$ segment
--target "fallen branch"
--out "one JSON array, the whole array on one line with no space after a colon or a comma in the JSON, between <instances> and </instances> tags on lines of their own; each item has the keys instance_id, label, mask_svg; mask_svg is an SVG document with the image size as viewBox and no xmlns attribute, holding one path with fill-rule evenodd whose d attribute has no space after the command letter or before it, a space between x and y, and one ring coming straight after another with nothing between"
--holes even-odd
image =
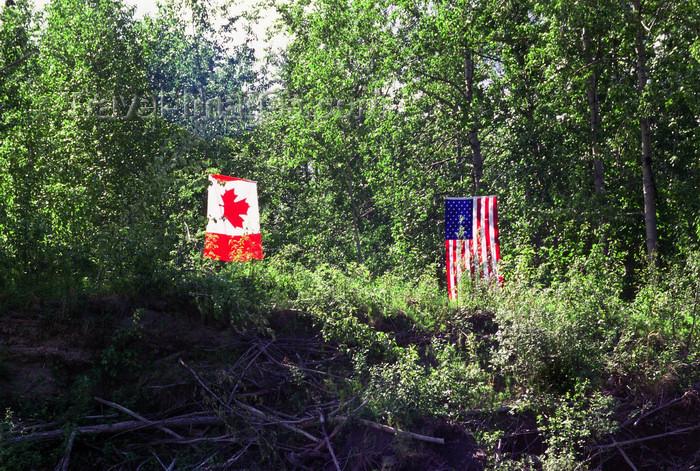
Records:
<instances>
[{"instance_id":1,"label":"fallen branch","mask_svg":"<svg viewBox=\"0 0 700 471\"><path fill-rule=\"evenodd\" d=\"M292 425L288 422L268 414L238 400L234 400L236 406L258 417L281 426L302 435L311 440L317 443L322 442L320 439ZM232 407L227 404L208 387L194 370L181 359L178 361L191 372L191 373L204 389L222 405L227 410L231 412L235 412Z\"/></svg>"},{"instance_id":2,"label":"fallen branch","mask_svg":"<svg viewBox=\"0 0 700 471\"><path fill-rule=\"evenodd\" d=\"M170 418L151 422L147 424L140 420L121 422L113 424L104 424L78 427L73 430L78 434L119 433L133 431L155 426L175 427L184 426L190 427L206 425L221 425L225 422L219 417L210 415L204 416L187 417L183 416ZM12 436L4 439L5 443L17 443L26 441L34 443L59 439L65 434L65 430L51 430L53 431L39 432L26 435Z\"/></svg>"},{"instance_id":3,"label":"fallen branch","mask_svg":"<svg viewBox=\"0 0 700 471\"><path fill-rule=\"evenodd\" d=\"M230 411L231 409L229 405L227 404L217 395L206 385L195 371L180 358L178 359L179 363L189 370L191 373L204 389L223 406Z\"/></svg>"},{"instance_id":4,"label":"fallen branch","mask_svg":"<svg viewBox=\"0 0 700 471\"><path fill-rule=\"evenodd\" d=\"M232 371L236 370L242 360L247 357L248 353L257 347L258 351L243 369L240 373L240 379L236 383L233 388L231 392L231 398L233 398L236 393L241 381L250 367L253 363L265 350L272 342L271 341L264 345L261 345L261 343L257 343L249 348L246 352L236 363L231 369ZM230 405L231 401L230 399L226 405Z\"/></svg>"},{"instance_id":5,"label":"fallen branch","mask_svg":"<svg viewBox=\"0 0 700 471\"><path fill-rule=\"evenodd\" d=\"M631 424L636 428L642 420L648 417L653 414L676 404L686 398L690 391L686 391L682 396L669 401L658 406L650 410L641 413L636 419L634 418L629 419L619 426L623 428Z\"/></svg>"},{"instance_id":6,"label":"fallen branch","mask_svg":"<svg viewBox=\"0 0 700 471\"><path fill-rule=\"evenodd\" d=\"M605 445L601 445L594 447L601 450L615 448L622 446L630 445L640 443L647 441L691 432L700 429L700 425L696 425L692 426L683 428L660 434L623 441Z\"/></svg>"},{"instance_id":7,"label":"fallen branch","mask_svg":"<svg viewBox=\"0 0 700 471\"><path fill-rule=\"evenodd\" d=\"M495 414L506 413L515 410L515 407L504 406L494 409L475 409L465 410L459 413L463 416L474 416Z\"/></svg>"},{"instance_id":8,"label":"fallen branch","mask_svg":"<svg viewBox=\"0 0 700 471\"><path fill-rule=\"evenodd\" d=\"M292 461L296 461L307 458L318 458L323 456L321 450L326 443L319 443L312 449L296 453L291 453L289 457ZM347 422L340 422L334 429L328 437L329 441L334 439Z\"/></svg>"},{"instance_id":9,"label":"fallen branch","mask_svg":"<svg viewBox=\"0 0 700 471\"><path fill-rule=\"evenodd\" d=\"M28 426L24 426L22 422L17 424L18 428L24 433L28 433L34 430L43 429L49 428L58 425L58 422L52 421L53 422L44 423ZM90 418L89 416L85 418Z\"/></svg>"},{"instance_id":10,"label":"fallen branch","mask_svg":"<svg viewBox=\"0 0 700 471\"><path fill-rule=\"evenodd\" d=\"M613 443L624 459L633 471L638 471L638 470L629 457L625 452L622 447L613 440Z\"/></svg>"},{"instance_id":11,"label":"fallen branch","mask_svg":"<svg viewBox=\"0 0 700 471\"><path fill-rule=\"evenodd\" d=\"M154 425L154 421L151 421L132 411L120 405L100 398L95 396L94 399L101 403L117 409L141 421L146 424L150 425ZM177 439L183 439L183 437L176 433L166 427L159 425L155 425L159 429Z\"/></svg>"},{"instance_id":12,"label":"fallen branch","mask_svg":"<svg viewBox=\"0 0 700 471\"><path fill-rule=\"evenodd\" d=\"M421 441L443 445L445 442L443 438L429 436L403 430L364 419L354 419L359 423L383 432L405 436ZM353 419L346 416L338 416L333 419L335 420L345 422Z\"/></svg>"},{"instance_id":13,"label":"fallen branch","mask_svg":"<svg viewBox=\"0 0 700 471\"><path fill-rule=\"evenodd\" d=\"M685 397L685 393L684 395L680 397L659 406L645 413L643 413L637 418L633 424L634 427L637 427L642 420L643 419L659 411L669 407L681 401Z\"/></svg>"},{"instance_id":14,"label":"fallen branch","mask_svg":"<svg viewBox=\"0 0 700 471\"><path fill-rule=\"evenodd\" d=\"M341 468L337 459L333 448L325 427L325 419L322 413L319 416L319 418L321 425L323 435L328 449L331 455L332 459L337 471L341 471Z\"/></svg>"},{"instance_id":15,"label":"fallen branch","mask_svg":"<svg viewBox=\"0 0 700 471\"><path fill-rule=\"evenodd\" d=\"M249 412L254 415L281 426L302 435L311 440L317 443L321 442L320 439L294 426L289 423L274 417L263 412L249 405L235 399L235 404L239 407Z\"/></svg>"},{"instance_id":16,"label":"fallen branch","mask_svg":"<svg viewBox=\"0 0 700 471\"><path fill-rule=\"evenodd\" d=\"M172 444L183 445L187 445L199 443L240 443L240 440L227 435L223 436L217 437L206 437L184 438L180 440L176 439L169 439L157 440L149 442L150 445Z\"/></svg>"},{"instance_id":17,"label":"fallen branch","mask_svg":"<svg viewBox=\"0 0 700 471\"><path fill-rule=\"evenodd\" d=\"M67 471L69 466L70 458L76 434L75 429L71 434L66 448L66 452L56 467L56 471Z\"/></svg>"}]
</instances>

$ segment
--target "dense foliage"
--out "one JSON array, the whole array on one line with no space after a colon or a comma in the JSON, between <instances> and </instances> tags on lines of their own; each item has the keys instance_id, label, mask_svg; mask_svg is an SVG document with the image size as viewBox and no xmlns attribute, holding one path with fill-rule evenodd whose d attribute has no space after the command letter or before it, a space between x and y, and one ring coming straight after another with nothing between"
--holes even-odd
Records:
<instances>
[{"instance_id":1,"label":"dense foliage","mask_svg":"<svg viewBox=\"0 0 700 471\"><path fill-rule=\"evenodd\" d=\"M243 17L205 3L166 3L154 18L137 19L121 2L53 2L41 16L22 1L2 10L2 212L0 216L4 285L55 283L105 285L145 277L171 279L201 251L203 170L216 169L259 181L266 252L309 263L359 262L376 274L400 266L413 275L441 259L442 198L451 195L499 194L504 257L532 249L551 277L561 275L572 257L586 255L595 244L626 262L628 283L636 280L644 248L664 265L697 248L700 208L698 159L699 80L694 21L699 15L693 2L661 3L614 0L592 7L573 2L478 2L471 4L404 2L280 2L275 5L290 43L281 55L256 62Z\"/></svg>"},{"instance_id":2,"label":"dense foliage","mask_svg":"<svg viewBox=\"0 0 700 471\"><path fill-rule=\"evenodd\" d=\"M613 400L601 391L624 384L638 403L660 394L678 393L697 381L697 320L700 267L700 42L698 1L616 0L481 0L469 2L408 0L278 0L270 3L280 18L275 28L290 40L283 52L263 58L252 49L254 15L203 0L167 0L153 17L139 18L120 0L54 0L37 12L27 0L7 1L0 14L0 311L26 310L38 302L77 303L79 299L118 294L182 296L206 318L228 319L237 331L273 334L269 313L287 309L307 315L324 339L344 353L347 384L325 386L324 395L357 397L370 420L404 426L426 416L462 420L464 410L508 405L534 412L548 451L539 458L545 469L573 469L592 443L615 432ZM466 287L458 305L447 300L444 285L444 197L498 194L504 288ZM265 261L231 266L203 259L207 173L218 172L258 181ZM127 346L139 336L120 326L101 355L101 375L141 364ZM380 326L388 320L426 337L419 344L401 343ZM466 325L481 315L496 326L483 343ZM478 436L485 448L500 446L498 433Z\"/></svg>"}]
</instances>

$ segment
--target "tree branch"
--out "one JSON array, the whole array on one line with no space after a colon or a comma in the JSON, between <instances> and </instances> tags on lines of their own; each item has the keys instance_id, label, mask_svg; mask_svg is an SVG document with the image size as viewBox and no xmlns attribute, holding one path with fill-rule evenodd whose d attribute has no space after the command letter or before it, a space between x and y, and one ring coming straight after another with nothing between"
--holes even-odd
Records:
<instances>
[{"instance_id":1,"label":"tree branch","mask_svg":"<svg viewBox=\"0 0 700 471\"><path fill-rule=\"evenodd\" d=\"M401 430L390 426L374 422L364 419L355 419L360 423L371 428L388 433L406 436L421 441L443 445L445 442L443 438L434 437ZM333 419L342 422L353 420L346 416L339 416Z\"/></svg>"},{"instance_id":2,"label":"tree branch","mask_svg":"<svg viewBox=\"0 0 700 471\"><path fill-rule=\"evenodd\" d=\"M647 441L691 432L700 429L700 425L696 425L692 426L683 428L660 434L628 440L620 442L615 442L611 444L601 445L595 448L602 450L621 447L622 446L630 445L640 443Z\"/></svg>"},{"instance_id":3,"label":"tree branch","mask_svg":"<svg viewBox=\"0 0 700 471\"><path fill-rule=\"evenodd\" d=\"M98 397L94 397L95 400L101 403L117 409L137 419L148 425L155 425L159 429L177 439L183 439L183 437L164 426L157 425L153 422L130 410L118 404L102 399Z\"/></svg>"},{"instance_id":4,"label":"tree branch","mask_svg":"<svg viewBox=\"0 0 700 471\"><path fill-rule=\"evenodd\" d=\"M119 433L133 431L155 426L163 426L167 427L180 426L221 425L225 422L219 417L207 415L203 416L182 416L151 422L147 424L140 420L120 422L113 424L104 424L78 427L73 430L78 434ZM65 429L42 432L38 432L33 434L8 437L4 439L6 443L18 443L26 441L33 443L59 439L64 435Z\"/></svg>"},{"instance_id":5,"label":"tree branch","mask_svg":"<svg viewBox=\"0 0 700 471\"><path fill-rule=\"evenodd\" d=\"M431 97L435 99L446 106L448 106L452 111L457 112L459 111L458 107L452 103L448 100L436 94L425 89L424 87L418 86L418 89L422 92Z\"/></svg>"},{"instance_id":6,"label":"tree branch","mask_svg":"<svg viewBox=\"0 0 700 471\"><path fill-rule=\"evenodd\" d=\"M6 70L26 60L30 57L36 53L36 52L32 51L24 56L1 68L0 69L0 73L2 73Z\"/></svg>"}]
</instances>

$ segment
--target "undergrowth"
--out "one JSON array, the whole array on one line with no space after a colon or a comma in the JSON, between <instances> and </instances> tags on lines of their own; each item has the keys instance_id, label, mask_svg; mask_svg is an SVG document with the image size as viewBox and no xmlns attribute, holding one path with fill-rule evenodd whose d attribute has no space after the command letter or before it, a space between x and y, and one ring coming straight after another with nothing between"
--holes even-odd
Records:
<instances>
[{"instance_id":1,"label":"undergrowth","mask_svg":"<svg viewBox=\"0 0 700 471\"><path fill-rule=\"evenodd\" d=\"M486 455L484 464L499 469L586 469L584 463L596 444L611 439L619 424L614 420L622 389L638 403L681 392L697 381L698 256L690 256L686 264L663 271L651 270L640 281L633 300L622 299L624 265L595 249L590 256L574 261L565 273L542 286L529 274L533 267L525 258L504 265L505 285L501 287L477 283L463 286L458 301L448 301L432 267L410 281L391 271L376 277L361 265L304 267L276 257L252 264L211 265L172 289L186 291L186 297L204 321L226 322L243 338L273 339L296 335L293 324L281 325L277 317L290 312L313 327L307 332L336 352L323 373L328 380L312 386L305 370L288 366L287 405L332 398L344 398L356 405L361 402L357 417L403 429L424 427L426 420L443 420L471 427ZM76 394L71 406L75 415L95 413L88 395L111 388L116 397L126 397L118 390L122 378L140 382L150 371L139 349L145 340L140 322L146 311L137 307L115 330L102 350L96 376L84 375ZM512 415L530 411L545 451L523 450L510 456L501 452L506 425L497 421L472 422L473 415L508 409ZM37 457L20 446L1 444L0 455L13 455L26 465L36 466ZM18 415L28 411L7 409L2 424L3 437L16 432ZM243 352L233 349L230 354L233 361ZM10 463L0 469L19 469Z\"/></svg>"}]
</instances>

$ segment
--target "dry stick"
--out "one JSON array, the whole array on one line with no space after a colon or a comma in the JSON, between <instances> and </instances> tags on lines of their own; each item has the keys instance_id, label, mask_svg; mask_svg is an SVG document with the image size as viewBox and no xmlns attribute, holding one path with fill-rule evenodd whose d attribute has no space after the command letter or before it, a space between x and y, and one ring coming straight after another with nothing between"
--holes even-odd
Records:
<instances>
[{"instance_id":1,"label":"dry stick","mask_svg":"<svg viewBox=\"0 0 700 471\"><path fill-rule=\"evenodd\" d=\"M86 416L82 418L88 420L103 419L107 419L114 418L118 417L119 413L114 413L112 414L105 414Z\"/></svg>"},{"instance_id":2,"label":"dry stick","mask_svg":"<svg viewBox=\"0 0 700 471\"><path fill-rule=\"evenodd\" d=\"M368 397L355 409L350 413L350 416L354 416L363 408L370 402L370 398ZM340 406L337 410L330 414L331 415L336 415L340 410ZM351 401L349 401L344 404L347 404Z\"/></svg>"},{"instance_id":3,"label":"dry stick","mask_svg":"<svg viewBox=\"0 0 700 471\"><path fill-rule=\"evenodd\" d=\"M347 380L347 378L329 373L307 367L303 365L300 358L300 364L294 365L305 371L319 374L336 378L337 379ZM278 366L282 368L287 368L288 366L283 364L272 356L269 352L265 351L265 356L272 362Z\"/></svg>"},{"instance_id":4,"label":"dry stick","mask_svg":"<svg viewBox=\"0 0 700 471\"><path fill-rule=\"evenodd\" d=\"M149 425L154 425L154 422L149 420L138 414L120 405L100 398L95 395L94 399L101 403L117 409ZM177 439L183 439L183 437L176 433L166 427L156 425L157 428L166 433L172 436Z\"/></svg>"},{"instance_id":5,"label":"dry stick","mask_svg":"<svg viewBox=\"0 0 700 471\"><path fill-rule=\"evenodd\" d=\"M174 469L175 461L174 459L170 466L166 467L157 454L153 453L154 456L158 462L165 471L171 471Z\"/></svg>"},{"instance_id":6,"label":"dry stick","mask_svg":"<svg viewBox=\"0 0 700 471\"><path fill-rule=\"evenodd\" d=\"M214 416L180 416L152 422L149 425L140 420L123 422L112 424L104 424L78 427L74 430L79 434L119 433L138 430L154 426L164 426L168 427L179 426L220 425L224 423L221 418ZM39 432L32 434L4 438L5 443L17 443L26 441L31 442L37 442L48 441L58 439L64 434L65 430L51 430L53 431Z\"/></svg>"},{"instance_id":7,"label":"dry stick","mask_svg":"<svg viewBox=\"0 0 700 471\"><path fill-rule=\"evenodd\" d=\"M277 418L270 416L259 410L240 401L235 400L235 404L239 407L246 410L254 415L280 425L281 426L304 436L317 443L322 441L321 440L308 433ZM194 370L187 365L181 358L179 362L188 369L202 386L208 392L223 406L233 413L233 409L225 403L215 394L204 383Z\"/></svg>"},{"instance_id":8,"label":"dry stick","mask_svg":"<svg viewBox=\"0 0 700 471\"><path fill-rule=\"evenodd\" d=\"M258 351L243 369L241 372L240 379L235 385L232 391L231 395L232 399L240 383L240 382L247 371L253 363L265 350L272 342L271 341L265 345L261 345L259 342L249 348L241 359L245 358L248 352L255 348L258 348ZM238 366L239 360L232 369L234 369ZM227 405L230 405L231 401L230 399Z\"/></svg>"},{"instance_id":9,"label":"dry stick","mask_svg":"<svg viewBox=\"0 0 700 471\"><path fill-rule=\"evenodd\" d=\"M666 403L660 405L653 409L641 414L634 422L632 426L637 427L641 420L657 412L673 405L679 402L684 399L687 393L687 391L684 395L679 398L677 398ZM626 421L621 428L626 425L631 421Z\"/></svg>"},{"instance_id":10,"label":"dry stick","mask_svg":"<svg viewBox=\"0 0 700 471\"><path fill-rule=\"evenodd\" d=\"M176 439L167 439L157 440L149 442L150 445L169 444L190 444L203 442L224 443L239 443L241 441L228 435L218 437L204 437L188 438L180 440Z\"/></svg>"},{"instance_id":11,"label":"dry stick","mask_svg":"<svg viewBox=\"0 0 700 471\"><path fill-rule=\"evenodd\" d=\"M347 420L342 420L333 430L329 436L328 435L328 440L333 440L347 422ZM339 413L342 407L350 403L353 399L339 405L337 409L328 414L328 417L332 419ZM349 414L351 416L355 416L365 405L369 403L370 398L368 398L360 404L356 409ZM323 443L319 443L311 452L305 452L301 454L305 456L311 454L318 454L323 446ZM325 427L324 429L324 435L325 433Z\"/></svg>"},{"instance_id":12,"label":"dry stick","mask_svg":"<svg viewBox=\"0 0 700 471\"><path fill-rule=\"evenodd\" d=\"M241 450L238 451L235 455L231 457L226 461L225 465L228 466L232 464L240 458L247 450L252 444L254 442L249 442L246 446L246 447Z\"/></svg>"},{"instance_id":13,"label":"dry stick","mask_svg":"<svg viewBox=\"0 0 700 471\"><path fill-rule=\"evenodd\" d=\"M299 456L305 456L309 455L320 454L320 450L324 445L324 443L320 443L311 451L302 452ZM329 440L333 440L340 431L346 422L340 422L334 429L328 437Z\"/></svg>"},{"instance_id":14,"label":"dry stick","mask_svg":"<svg viewBox=\"0 0 700 471\"><path fill-rule=\"evenodd\" d=\"M225 403L224 403L222 399L217 395L207 386L204 383L194 370L190 367L180 358L178 362L189 370L195 378L206 391L210 394L223 406L230 411L232 411L231 407Z\"/></svg>"},{"instance_id":15,"label":"dry stick","mask_svg":"<svg viewBox=\"0 0 700 471\"><path fill-rule=\"evenodd\" d=\"M296 416L285 413L281 411L277 411L263 405L258 406L265 411L276 416L281 418L288 419L288 423L301 423L309 419L299 419L298 415ZM243 397L240 394L239 397Z\"/></svg>"},{"instance_id":16,"label":"dry stick","mask_svg":"<svg viewBox=\"0 0 700 471\"><path fill-rule=\"evenodd\" d=\"M460 414L466 416L470 416L492 414L497 414L514 411L514 407L503 406L495 409L474 409L462 411Z\"/></svg>"},{"instance_id":17,"label":"dry stick","mask_svg":"<svg viewBox=\"0 0 700 471\"><path fill-rule=\"evenodd\" d=\"M339 423L334 429L329 436L330 441L331 440L335 438L335 437L340 431L345 424L343 423Z\"/></svg>"},{"instance_id":18,"label":"dry stick","mask_svg":"<svg viewBox=\"0 0 700 471\"><path fill-rule=\"evenodd\" d=\"M196 465L193 469L195 471L202 469L203 466L208 463L212 461L215 457L221 453L221 450L219 450L210 456L206 457L203 461ZM138 469L135 471L139 471Z\"/></svg>"},{"instance_id":19,"label":"dry stick","mask_svg":"<svg viewBox=\"0 0 700 471\"><path fill-rule=\"evenodd\" d=\"M304 436L309 439L317 443L321 442L320 439L296 427L285 421L279 419L275 417L269 415L247 404L240 402L242 401L235 400L236 405L261 418L265 419Z\"/></svg>"},{"instance_id":20,"label":"dry stick","mask_svg":"<svg viewBox=\"0 0 700 471\"><path fill-rule=\"evenodd\" d=\"M418 440L438 444L444 444L445 442L443 438L433 437L412 432L405 431L389 426L363 419L355 419L360 423L371 428L393 434L403 435ZM343 422L351 420L348 416L339 416L334 419Z\"/></svg>"},{"instance_id":21,"label":"dry stick","mask_svg":"<svg viewBox=\"0 0 700 471\"><path fill-rule=\"evenodd\" d=\"M335 465L337 471L341 471L341 469L330 440L326 430L325 423L325 419L322 413L319 414L319 418L326 445L331 455L333 461Z\"/></svg>"},{"instance_id":22,"label":"dry stick","mask_svg":"<svg viewBox=\"0 0 700 471\"><path fill-rule=\"evenodd\" d=\"M66 452L64 456L60 461L56 468L57 471L67 471L70 460L70 456L71 454L74 441L77 431L73 430L71 434L67 445Z\"/></svg>"},{"instance_id":23,"label":"dry stick","mask_svg":"<svg viewBox=\"0 0 700 471\"><path fill-rule=\"evenodd\" d=\"M631 468L634 471L638 471L638 470L629 457L624 451L622 447L618 446L614 439L612 443L616 445L616 447L627 463Z\"/></svg>"},{"instance_id":24,"label":"dry stick","mask_svg":"<svg viewBox=\"0 0 700 471\"><path fill-rule=\"evenodd\" d=\"M51 422L39 424L28 426L24 426L20 423L18 424L20 429L23 433L27 433L33 430L49 428L59 424L57 423L59 422L52 421L54 422ZM85 417L88 418L90 417Z\"/></svg>"},{"instance_id":25,"label":"dry stick","mask_svg":"<svg viewBox=\"0 0 700 471\"><path fill-rule=\"evenodd\" d=\"M680 429L674 430L670 432L649 436L636 439L632 439L620 442L616 442L612 444L604 445L597 446L596 448L601 450L606 449L614 448L644 442L650 440L686 433L696 430L700 429L700 425L692 426Z\"/></svg>"}]
</instances>

